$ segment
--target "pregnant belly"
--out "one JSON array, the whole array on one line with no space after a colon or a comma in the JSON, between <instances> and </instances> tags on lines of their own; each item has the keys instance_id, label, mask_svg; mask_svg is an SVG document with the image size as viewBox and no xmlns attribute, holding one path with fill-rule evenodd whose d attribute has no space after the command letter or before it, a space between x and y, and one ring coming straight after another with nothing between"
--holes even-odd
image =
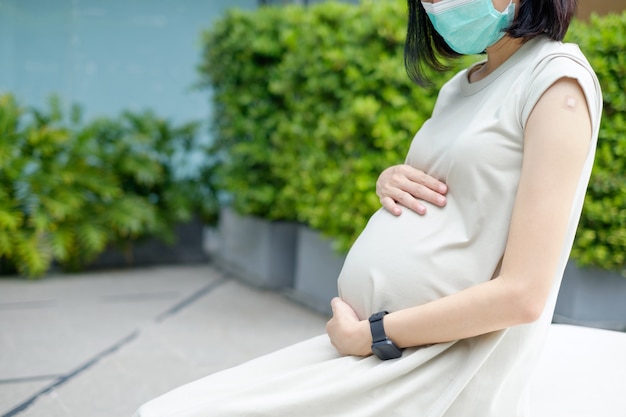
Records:
<instances>
[{"instance_id":1,"label":"pregnant belly","mask_svg":"<svg viewBox=\"0 0 626 417\"><path fill-rule=\"evenodd\" d=\"M445 209L431 208L426 216L420 216L406 209L399 218L382 209L375 213L349 252L339 277L339 292L341 297L353 307L361 319L367 318L370 314L382 310L394 311L422 304L455 292L491 278L499 256L487 262L479 256L476 245L480 246L478 239L480 234L477 230L468 229L462 222L451 223L450 219L460 219L449 211L453 210L450 204Z\"/></svg>"}]
</instances>

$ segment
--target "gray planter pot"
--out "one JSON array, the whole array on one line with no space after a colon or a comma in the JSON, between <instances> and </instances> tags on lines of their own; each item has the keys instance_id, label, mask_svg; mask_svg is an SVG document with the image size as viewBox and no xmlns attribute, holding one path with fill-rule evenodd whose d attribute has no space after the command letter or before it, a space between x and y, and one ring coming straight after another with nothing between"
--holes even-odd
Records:
<instances>
[{"instance_id":1,"label":"gray planter pot","mask_svg":"<svg viewBox=\"0 0 626 417\"><path fill-rule=\"evenodd\" d=\"M337 279L345 261L345 256L338 254L332 247L332 241L325 238L319 233L305 226L299 226L298 231L298 238L294 290L288 295L297 301L323 314L330 314L330 300L337 295Z\"/></svg>"},{"instance_id":2,"label":"gray planter pot","mask_svg":"<svg viewBox=\"0 0 626 417\"><path fill-rule=\"evenodd\" d=\"M626 331L626 278L615 272L601 270L593 268L578 268L571 260L566 268L557 302L553 321L557 323L578 325L620 331Z\"/></svg>"},{"instance_id":3,"label":"gray planter pot","mask_svg":"<svg viewBox=\"0 0 626 417\"><path fill-rule=\"evenodd\" d=\"M229 208L221 209L217 233L219 242L211 255L216 264L243 281L257 287L271 289L285 288L293 286L297 231L297 224L290 222L274 222L259 218L239 215Z\"/></svg>"},{"instance_id":4,"label":"gray planter pot","mask_svg":"<svg viewBox=\"0 0 626 417\"><path fill-rule=\"evenodd\" d=\"M204 248L204 225L197 217L191 221L177 225L174 231L176 238L175 242L169 245L156 239L149 239L144 241L134 242L130 245L126 252L116 247L109 248L97 257L98 258L87 266L88 269L114 268L168 264L195 263L208 261L208 255Z\"/></svg>"}]
</instances>

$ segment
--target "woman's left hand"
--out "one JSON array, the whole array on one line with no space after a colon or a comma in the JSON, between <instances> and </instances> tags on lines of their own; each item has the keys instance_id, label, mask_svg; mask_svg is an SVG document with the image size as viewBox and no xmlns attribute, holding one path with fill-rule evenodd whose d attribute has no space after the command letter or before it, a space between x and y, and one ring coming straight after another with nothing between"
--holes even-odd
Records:
<instances>
[{"instance_id":1,"label":"woman's left hand","mask_svg":"<svg viewBox=\"0 0 626 417\"><path fill-rule=\"evenodd\" d=\"M354 310L345 302L336 296L331 302L333 317L327 322L326 330L331 342L338 352L343 355L358 356L368 356L372 354L371 347L372 341L369 324L368 320L359 320Z\"/></svg>"}]
</instances>

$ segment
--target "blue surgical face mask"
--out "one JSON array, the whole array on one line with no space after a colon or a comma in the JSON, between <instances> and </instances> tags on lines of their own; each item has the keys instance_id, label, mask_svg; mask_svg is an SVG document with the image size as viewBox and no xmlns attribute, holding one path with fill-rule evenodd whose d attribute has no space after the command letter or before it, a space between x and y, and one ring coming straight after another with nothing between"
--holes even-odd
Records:
<instances>
[{"instance_id":1,"label":"blue surgical face mask","mask_svg":"<svg viewBox=\"0 0 626 417\"><path fill-rule=\"evenodd\" d=\"M421 2L435 29L452 49L460 54L478 54L501 39L505 34L504 30L510 25L514 17L515 7L512 1L506 9L502 12L495 9L492 0L443 0L436 3Z\"/></svg>"}]
</instances>

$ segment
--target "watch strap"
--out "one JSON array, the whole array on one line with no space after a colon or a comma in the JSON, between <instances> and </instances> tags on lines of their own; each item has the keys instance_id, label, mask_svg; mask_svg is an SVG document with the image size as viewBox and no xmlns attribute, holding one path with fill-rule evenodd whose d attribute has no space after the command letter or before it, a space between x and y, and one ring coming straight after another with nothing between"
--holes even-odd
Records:
<instances>
[{"instance_id":1,"label":"watch strap","mask_svg":"<svg viewBox=\"0 0 626 417\"><path fill-rule=\"evenodd\" d=\"M383 321L383 317L389 312L385 311L381 311L370 316L369 320L373 343L374 343L386 340L387 338L384 328Z\"/></svg>"}]
</instances>

